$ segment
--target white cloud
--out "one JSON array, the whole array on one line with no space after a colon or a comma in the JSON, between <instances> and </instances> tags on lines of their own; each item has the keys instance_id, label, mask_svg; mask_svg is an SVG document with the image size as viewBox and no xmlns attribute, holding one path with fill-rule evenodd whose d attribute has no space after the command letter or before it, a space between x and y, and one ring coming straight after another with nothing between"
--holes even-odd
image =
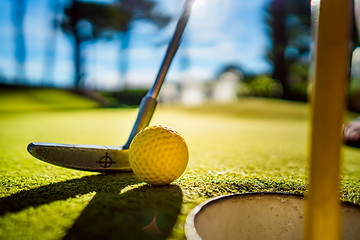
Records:
<instances>
[{"instance_id":1,"label":"white cloud","mask_svg":"<svg viewBox=\"0 0 360 240\"><path fill-rule=\"evenodd\" d=\"M191 47L186 49L187 52L191 58L198 60L208 60L212 59L218 61L228 61L231 56L229 58L229 55L233 54L236 49L236 47L233 42L220 42L213 46L205 47Z\"/></svg>"},{"instance_id":2,"label":"white cloud","mask_svg":"<svg viewBox=\"0 0 360 240\"><path fill-rule=\"evenodd\" d=\"M131 58L135 58L141 60L145 60L150 61L155 58L154 57L155 54L161 54L159 53L165 54L166 49L165 45L164 47L157 48L151 47L137 48L129 49L129 55Z\"/></svg>"},{"instance_id":3,"label":"white cloud","mask_svg":"<svg viewBox=\"0 0 360 240\"><path fill-rule=\"evenodd\" d=\"M135 70L129 71L128 75L127 76L127 82L131 85L149 86L153 85L152 84L155 80L157 72L152 69L142 69L140 70Z\"/></svg>"},{"instance_id":4,"label":"white cloud","mask_svg":"<svg viewBox=\"0 0 360 240\"><path fill-rule=\"evenodd\" d=\"M121 87L121 83L119 79L119 76L117 71L111 68L110 69L101 67L97 67L97 71L95 72L90 73L87 77L86 81L86 85L90 87L91 88L97 88L105 90L113 90L120 89Z\"/></svg>"},{"instance_id":5,"label":"white cloud","mask_svg":"<svg viewBox=\"0 0 360 240\"><path fill-rule=\"evenodd\" d=\"M200 2L195 4L188 26L188 31L190 40L194 42L205 43L221 40L224 36L223 29L226 24L230 24L226 22L226 19L230 9L229 6L229 0L200 0Z\"/></svg>"},{"instance_id":6,"label":"white cloud","mask_svg":"<svg viewBox=\"0 0 360 240\"><path fill-rule=\"evenodd\" d=\"M116 43L112 42L100 42L86 46L86 57L87 57L89 61L94 61L102 63L109 62L115 62L118 56L118 50L119 48Z\"/></svg>"},{"instance_id":7,"label":"white cloud","mask_svg":"<svg viewBox=\"0 0 360 240\"><path fill-rule=\"evenodd\" d=\"M193 10L191 14L191 19L192 23L196 23L197 27L200 28L206 27L207 28L215 28L223 25L223 21L225 20L228 13L230 9L230 0L198 0L195 1Z\"/></svg>"},{"instance_id":8,"label":"white cloud","mask_svg":"<svg viewBox=\"0 0 360 240\"><path fill-rule=\"evenodd\" d=\"M190 67L189 69L185 70L182 74L183 77L190 77L197 80L198 81L202 81L211 79L213 76L212 72L207 69L199 67Z\"/></svg>"}]
</instances>

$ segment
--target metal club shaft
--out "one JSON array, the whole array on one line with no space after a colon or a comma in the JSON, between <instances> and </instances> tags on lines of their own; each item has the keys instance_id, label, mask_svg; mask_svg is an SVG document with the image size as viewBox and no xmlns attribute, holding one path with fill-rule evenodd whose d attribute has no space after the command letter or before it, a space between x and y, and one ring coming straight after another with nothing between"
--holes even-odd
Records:
<instances>
[{"instance_id":1,"label":"metal club shaft","mask_svg":"<svg viewBox=\"0 0 360 240\"><path fill-rule=\"evenodd\" d=\"M149 90L147 95L153 98L157 98L159 94L162 85L171 63L180 45L181 38L189 18L192 5L194 1L195 0L187 0L182 14L178 21L173 37L170 42L166 53L155 81L151 89Z\"/></svg>"},{"instance_id":2,"label":"metal club shaft","mask_svg":"<svg viewBox=\"0 0 360 240\"><path fill-rule=\"evenodd\" d=\"M142 100L140 104L137 118L129 137L126 143L123 147L123 149L128 149L132 140L137 133L149 125L157 104L157 98L171 63L179 47L183 33L189 18L192 5L193 5L194 0L186 0L184 8L182 13L178 21L175 31L167 49L165 56L161 65L157 76L153 85L149 90L146 96Z\"/></svg>"}]
</instances>

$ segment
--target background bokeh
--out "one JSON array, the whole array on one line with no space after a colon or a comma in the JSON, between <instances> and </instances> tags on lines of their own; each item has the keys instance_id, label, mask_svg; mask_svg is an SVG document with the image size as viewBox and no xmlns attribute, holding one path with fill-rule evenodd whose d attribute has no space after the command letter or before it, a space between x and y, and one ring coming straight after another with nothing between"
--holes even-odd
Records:
<instances>
[{"instance_id":1,"label":"background bokeh","mask_svg":"<svg viewBox=\"0 0 360 240\"><path fill-rule=\"evenodd\" d=\"M46 0L5 0L0 2L0 83L5 86L49 87L95 91L113 105L130 104L136 105L154 80L182 9L185 0ZM307 102L309 89L309 67L311 60L311 48L312 44L309 0L257 0L249 1L227 0L196 0L180 49L173 62L160 100L164 102L177 102L194 105L200 104L209 99L217 101L230 101L241 96L259 96L281 98ZM358 42L355 20L354 29L349 47L353 52L351 78L349 86L349 109L359 111L360 77Z\"/></svg>"}]
</instances>

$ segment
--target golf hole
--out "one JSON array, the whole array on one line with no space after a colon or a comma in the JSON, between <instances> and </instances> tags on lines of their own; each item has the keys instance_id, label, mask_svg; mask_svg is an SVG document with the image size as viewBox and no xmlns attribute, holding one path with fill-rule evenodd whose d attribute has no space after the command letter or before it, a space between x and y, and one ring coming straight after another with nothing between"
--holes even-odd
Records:
<instances>
[{"instance_id":1,"label":"golf hole","mask_svg":"<svg viewBox=\"0 0 360 240\"><path fill-rule=\"evenodd\" d=\"M220 239L237 239L256 240L260 239L277 240L301 240L303 229L303 213L304 205L303 196L294 194L276 193L248 193L246 194L240 194L228 195L211 199L199 205L192 210L188 216L185 225L185 232L187 240L196 240L201 239L205 240ZM359 239L360 233L360 207L355 205L343 203L343 240L352 240Z\"/></svg>"}]
</instances>

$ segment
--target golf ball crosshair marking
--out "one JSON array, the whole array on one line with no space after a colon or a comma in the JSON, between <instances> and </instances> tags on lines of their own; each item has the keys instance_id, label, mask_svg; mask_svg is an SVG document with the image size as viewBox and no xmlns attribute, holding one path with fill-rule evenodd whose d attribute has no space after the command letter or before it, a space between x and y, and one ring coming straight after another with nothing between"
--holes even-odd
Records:
<instances>
[{"instance_id":1,"label":"golf ball crosshair marking","mask_svg":"<svg viewBox=\"0 0 360 240\"><path fill-rule=\"evenodd\" d=\"M134 173L142 180L152 185L163 185L171 183L180 177L185 170L188 162L189 156L188 148L184 139L178 132L170 127L162 125L156 125L145 128L134 137L129 149L129 159L130 165Z\"/></svg>"},{"instance_id":2,"label":"golf ball crosshair marking","mask_svg":"<svg viewBox=\"0 0 360 240\"><path fill-rule=\"evenodd\" d=\"M101 167L106 168L110 167L113 165L111 164L115 164L117 163L113 161L110 156L109 157L107 152L106 155L100 158L96 163L98 163Z\"/></svg>"}]
</instances>

